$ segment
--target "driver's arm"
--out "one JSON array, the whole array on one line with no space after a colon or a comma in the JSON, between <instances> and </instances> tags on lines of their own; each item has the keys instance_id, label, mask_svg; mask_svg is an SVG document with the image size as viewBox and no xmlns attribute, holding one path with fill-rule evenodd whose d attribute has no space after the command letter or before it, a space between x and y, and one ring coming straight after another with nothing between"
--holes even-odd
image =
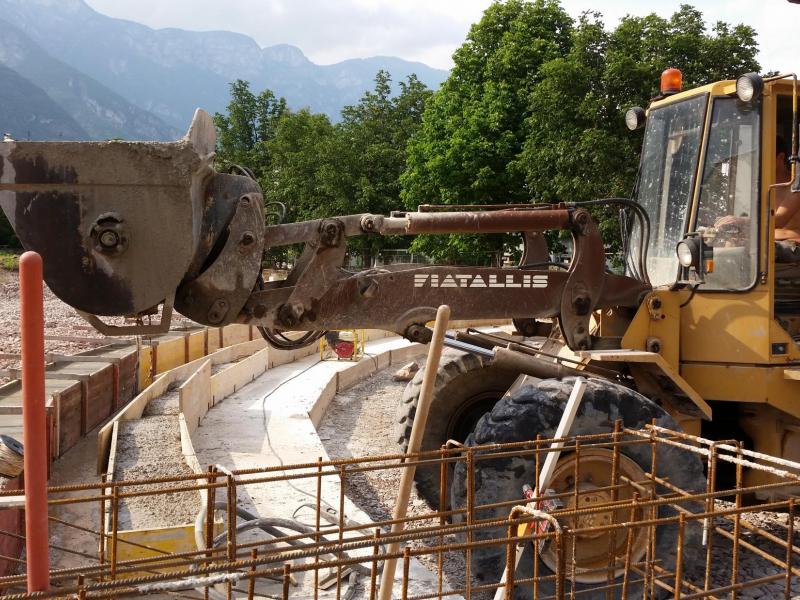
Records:
<instances>
[{"instance_id":1,"label":"driver's arm","mask_svg":"<svg viewBox=\"0 0 800 600\"><path fill-rule=\"evenodd\" d=\"M790 193L788 189L784 188L780 188L776 195L775 227L779 229L786 227L800 208L800 194L796 194Z\"/></svg>"}]
</instances>

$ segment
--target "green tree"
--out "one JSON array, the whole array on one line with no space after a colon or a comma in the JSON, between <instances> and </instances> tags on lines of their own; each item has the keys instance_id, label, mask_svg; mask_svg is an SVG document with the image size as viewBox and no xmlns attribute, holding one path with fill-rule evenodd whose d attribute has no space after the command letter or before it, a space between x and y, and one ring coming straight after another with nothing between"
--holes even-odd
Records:
<instances>
[{"instance_id":1,"label":"green tree","mask_svg":"<svg viewBox=\"0 0 800 600\"><path fill-rule=\"evenodd\" d=\"M414 74L399 83L399 94L392 96L391 79L389 72L381 70L376 75L374 89L365 93L356 105L345 107L342 112L342 120L337 127L337 154L345 159L348 166L349 179L345 196L347 204L340 207L347 212L369 212L383 214L402 208L399 179L405 168L408 141L419 127L426 102L432 93ZM399 246L408 243L402 238L388 239L378 236L367 236L353 242L352 246L360 250L365 265L370 265L376 253L387 245Z\"/></svg>"},{"instance_id":2,"label":"green tree","mask_svg":"<svg viewBox=\"0 0 800 600\"><path fill-rule=\"evenodd\" d=\"M630 196L636 175L643 132L630 133L624 125L624 110L633 105L646 106L656 93L661 71L671 66L680 67L687 88L722 79L733 78L744 72L757 71L755 31L741 24L734 28L718 22L707 32L700 12L684 4L669 20L658 16L625 17L614 31L607 32L598 13L584 13L574 27L570 52L541 66L540 80L530 96L530 114L526 121L526 144L514 166L525 179L532 198L545 201L577 201L616 196ZM595 214L610 250L620 250L616 210L606 209Z\"/></svg>"},{"instance_id":3,"label":"green tree","mask_svg":"<svg viewBox=\"0 0 800 600\"><path fill-rule=\"evenodd\" d=\"M274 138L265 146L271 162L270 174L263 176L266 199L282 201L288 207L290 220L311 219L364 212L384 213L401 208L399 178L405 167L407 142L419 126L426 100L432 94L414 75L399 83L399 93L393 96L390 75L381 70L376 76L374 89L366 92L357 104L343 108L341 121L333 126L325 116L304 110L297 113L286 112L278 122ZM388 243L396 246L404 242L400 240L387 240L379 236L366 236L349 240L350 251L361 255L364 265L370 265L376 253Z\"/></svg>"},{"instance_id":4,"label":"green tree","mask_svg":"<svg viewBox=\"0 0 800 600\"><path fill-rule=\"evenodd\" d=\"M428 105L420 132L410 145L407 171L402 175L403 197L410 207L422 198L443 203L574 201L630 194L635 178L642 132L631 133L624 127L624 110L633 105L646 106L657 91L660 72L671 65L683 70L685 88L758 70L756 35L750 26L715 23L708 32L700 12L685 4L668 20L656 15L624 18L612 32L605 29L600 13L588 12L573 22L555 0L529 3L510 0L493 4L470 32L466 43L454 54L455 66L450 77ZM458 260L500 250L510 237L449 236L442 238L418 238L414 246L440 259ZM619 247L616 210L595 211L602 231L613 250Z\"/></svg>"},{"instance_id":5,"label":"green tree","mask_svg":"<svg viewBox=\"0 0 800 600\"><path fill-rule=\"evenodd\" d=\"M509 168L520 153L525 139L525 120L529 114L529 95L537 84L539 68L542 64L567 53L571 44L572 20L556 0L510 0L491 4L478 23L472 26L466 41L454 54L454 67L449 77L431 101L424 115L422 129L409 145L408 168L401 178L403 199L410 209L422 202L450 204L498 203L526 201L530 196L522 173ZM417 238L415 248L444 259L461 260L470 255L476 260L488 251L497 251L503 247L503 236L445 236Z\"/></svg>"},{"instance_id":6,"label":"green tree","mask_svg":"<svg viewBox=\"0 0 800 600\"><path fill-rule=\"evenodd\" d=\"M277 125L282 115L288 111L284 98L277 98L272 91L266 89L256 95L251 91L248 81L237 80L231 84L231 100L227 108L227 114L215 113L214 120L218 132L217 149L217 161L220 168L226 169L234 164L245 166L253 170L259 180L263 182L270 170L270 158L267 145L275 136Z\"/></svg>"}]
</instances>

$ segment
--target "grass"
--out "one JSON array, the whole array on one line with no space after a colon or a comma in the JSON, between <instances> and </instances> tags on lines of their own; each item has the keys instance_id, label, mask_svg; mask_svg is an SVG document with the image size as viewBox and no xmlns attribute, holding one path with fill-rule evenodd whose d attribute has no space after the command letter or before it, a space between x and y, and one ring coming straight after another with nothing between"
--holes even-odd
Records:
<instances>
[{"instance_id":1,"label":"grass","mask_svg":"<svg viewBox=\"0 0 800 600\"><path fill-rule=\"evenodd\" d=\"M0 248L0 270L13 271L17 271L18 267L19 251L6 248Z\"/></svg>"}]
</instances>

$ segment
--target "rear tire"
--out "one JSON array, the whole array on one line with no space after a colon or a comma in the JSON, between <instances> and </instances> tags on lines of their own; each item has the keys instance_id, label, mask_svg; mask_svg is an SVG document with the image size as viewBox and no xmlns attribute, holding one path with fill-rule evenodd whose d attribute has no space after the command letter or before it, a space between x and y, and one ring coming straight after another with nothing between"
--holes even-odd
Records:
<instances>
[{"instance_id":1,"label":"rear tire","mask_svg":"<svg viewBox=\"0 0 800 600\"><path fill-rule=\"evenodd\" d=\"M464 442L480 417L492 408L516 379L516 373L489 365L481 356L447 349L442 355L434 386L433 397L421 446L422 451L437 450L450 439ZM407 450L421 389L424 370L424 365L408 384L396 412L395 438L403 453ZM433 506L438 508L440 501L440 475L438 467L417 467L415 475L418 494Z\"/></svg>"},{"instance_id":2,"label":"rear tire","mask_svg":"<svg viewBox=\"0 0 800 600\"><path fill-rule=\"evenodd\" d=\"M528 385L501 400L482 418L465 443L469 446L532 440L540 433L545 439L553 436L574 383L573 377L562 380L544 380L535 385ZM590 378L575 420L570 430L570 436L612 432L615 421L621 419L625 427L640 429L655 420L658 425L677 430L677 424L662 408L638 393L608 381ZM535 460L531 457L513 457L475 461L475 506L522 498L522 485L534 483ZM697 455L671 446L662 445L658 447L656 472L684 490L701 493L706 487L702 461ZM472 572L480 584L499 582L505 563L505 546L498 545L473 549L472 554ZM673 569L676 557L677 525L663 525L656 531L656 554L666 569ZM455 466L451 492L451 505L462 508L466 506L466 470L464 461ZM652 465L650 445L622 446L620 451L647 473ZM684 540L684 569L689 566L700 545L700 533L696 523L687 523ZM528 544L515 578L531 577L533 573L533 547ZM476 511L475 519L505 519L511 509L507 507ZM474 539L505 538L506 532L499 529L477 529ZM607 593L603 591L581 593L580 598L604 600ZM607 584L603 583L577 583L576 590L589 590ZM674 516L676 511L667 505L658 509L658 517ZM531 588L527 584L524 590L516 589L514 598L530 598ZM556 592L550 583L541 583L540 594L547 596ZM641 585L629 586L629 597L642 597ZM553 573L539 557L539 577ZM569 591L569 569L564 590ZM617 588L615 597L620 597L621 591Z\"/></svg>"}]
</instances>

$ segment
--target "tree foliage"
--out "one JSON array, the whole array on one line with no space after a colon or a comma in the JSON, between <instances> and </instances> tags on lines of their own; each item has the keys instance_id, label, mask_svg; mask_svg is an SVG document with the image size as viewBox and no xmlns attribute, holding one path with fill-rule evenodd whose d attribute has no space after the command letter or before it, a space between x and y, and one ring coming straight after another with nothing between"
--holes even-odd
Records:
<instances>
[{"instance_id":1,"label":"tree foliage","mask_svg":"<svg viewBox=\"0 0 800 600\"><path fill-rule=\"evenodd\" d=\"M324 114L314 114L306 109L295 112L287 110L283 99L277 99L268 89L255 97L246 81L232 84L232 96L227 115L215 116L219 131L218 156L222 165L242 164L254 170L265 194L265 200L282 202L288 208L288 218L293 221L364 212L387 213L401 206L399 178L405 167L407 143L418 128L426 102L432 93L413 75L399 83L399 92L393 95L390 74L380 70L376 76L374 89L366 92L357 104L343 108L340 123L332 124ZM361 255L364 264L369 265L376 252L388 243L397 245L405 242L373 236L350 240L349 248Z\"/></svg>"},{"instance_id":2,"label":"tree foliage","mask_svg":"<svg viewBox=\"0 0 800 600\"><path fill-rule=\"evenodd\" d=\"M573 20L556 0L496 0L470 30L465 42L454 54L454 69L435 95L413 76L399 83L399 92L393 95L390 74L380 71L373 87L356 104L345 108L338 123L306 110L292 112L269 89L255 95L244 81L233 82L227 115L216 115L221 165L240 163L253 168L268 199L285 203L292 221L361 212L387 213L403 206L412 209L423 203L458 204L575 201L630 194L635 178L642 135L624 128L624 110L633 105L646 106L656 93L661 71L670 65L682 69L685 88L758 70L756 35L751 27L717 22L707 28L699 11L685 4L668 19L655 15L625 17L614 29L607 29L599 13L588 12ZM429 236L416 239L413 248L443 261L484 263L508 249L513 236ZM386 243L397 246L408 242L367 236L349 244L369 262ZM615 210L595 211L611 250L620 247Z\"/></svg>"},{"instance_id":3,"label":"tree foliage","mask_svg":"<svg viewBox=\"0 0 800 600\"><path fill-rule=\"evenodd\" d=\"M278 123L287 110L286 100L282 98L276 98L272 91L264 90L257 95L250 90L249 83L240 79L230 84L231 100L228 105L226 114L215 113L214 120L218 132L217 155L221 168L227 168L234 164L245 166L253 170L261 180L269 171L270 167L268 144L274 139Z\"/></svg>"},{"instance_id":4,"label":"tree foliage","mask_svg":"<svg viewBox=\"0 0 800 600\"><path fill-rule=\"evenodd\" d=\"M614 30L606 30L599 13L584 13L577 21L570 18L555 0L510 0L493 4L470 32L465 44L454 54L455 68L426 110L420 132L409 147L408 171L402 177L404 199L409 207L422 197L445 203L575 201L630 194L636 172L642 133L631 134L624 126L624 110L633 105L646 106L656 93L661 70L673 65L680 68L689 87L757 70L755 31L747 26L716 23L707 31L700 12L685 4L669 19L653 15L624 18ZM415 244L422 250L443 260L500 250L503 238L451 236L416 240ZM615 212L600 212L596 215L612 249L619 246Z\"/></svg>"}]
</instances>

